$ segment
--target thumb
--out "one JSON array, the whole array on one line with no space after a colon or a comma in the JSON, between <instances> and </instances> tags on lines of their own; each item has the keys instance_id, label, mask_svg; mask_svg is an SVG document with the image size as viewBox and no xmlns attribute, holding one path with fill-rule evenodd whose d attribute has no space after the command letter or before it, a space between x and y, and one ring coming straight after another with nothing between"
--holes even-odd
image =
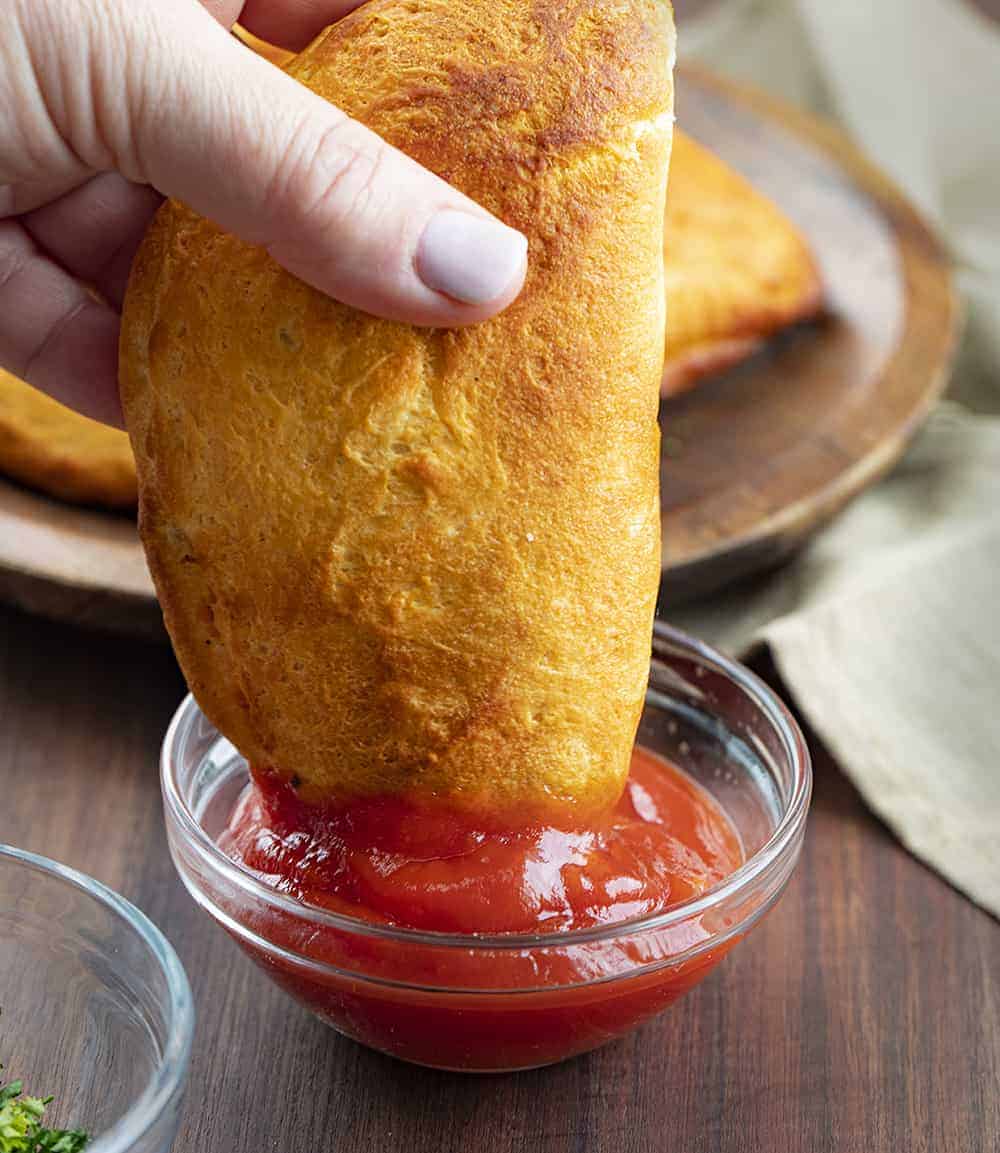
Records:
<instances>
[{"instance_id":1,"label":"thumb","mask_svg":"<svg viewBox=\"0 0 1000 1153\"><path fill-rule=\"evenodd\" d=\"M195 0L166 5L148 0L116 0L115 12L125 88L124 99L101 112L117 167L130 179L147 182L252 243L262 245L291 273L341 301L377 315L418 324L450 327L479 321L507 306L520 291L526 270L526 239L305 87L236 43ZM113 86L104 85L104 100L119 98ZM107 29L105 5L100 20Z\"/></svg>"}]
</instances>

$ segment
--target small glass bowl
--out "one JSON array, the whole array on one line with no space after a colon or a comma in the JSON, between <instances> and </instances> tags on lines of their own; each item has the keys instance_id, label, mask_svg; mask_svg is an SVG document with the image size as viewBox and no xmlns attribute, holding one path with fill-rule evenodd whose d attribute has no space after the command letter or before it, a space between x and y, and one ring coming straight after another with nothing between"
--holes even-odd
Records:
<instances>
[{"instance_id":1,"label":"small glass bowl","mask_svg":"<svg viewBox=\"0 0 1000 1153\"><path fill-rule=\"evenodd\" d=\"M687 772L720 802L742 838L747 862L707 893L658 914L577 931L497 935L433 933L375 924L307 905L275 890L216 846L248 781L248 765L187 697L166 734L161 765L168 839L175 864L190 893L280 986L342 1033L373 1048L421 1065L462 1071L495 1072L543 1066L599 1046L641 1024L703 978L779 898L795 866L803 837L812 782L807 748L793 717L769 688L748 670L692 639L658 623L655 631L649 688L637 742Z\"/></svg>"},{"instance_id":2,"label":"small glass bowl","mask_svg":"<svg viewBox=\"0 0 1000 1153\"><path fill-rule=\"evenodd\" d=\"M87 1153L166 1153L174 1142L188 1069L195 1014L187 978L173 948L143 913L101 883L47 858L0 844L0 1057L5 1081L23 1080L25 1094L55 1097L45 1114L47 1126L84 1129L92 1136Z\"/></svg>"}]
</instances>

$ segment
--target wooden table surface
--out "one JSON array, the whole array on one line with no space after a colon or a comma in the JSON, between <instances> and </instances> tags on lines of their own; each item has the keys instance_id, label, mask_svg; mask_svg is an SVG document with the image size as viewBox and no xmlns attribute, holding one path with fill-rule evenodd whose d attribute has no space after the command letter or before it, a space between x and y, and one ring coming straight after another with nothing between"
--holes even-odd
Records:
<instances>
[{"instance_id":1,"label":"wooden table surface","mask_svg":"<svg viewBox=\"0 0 1000 1153\"><path fill-rule=\"evenodd\" d=\"M188 971L197 1001L198 1025L188 1099L176 1153L260 1153L264 1151L419 1153L545 1153L755 1151L790 1153L994 1153L1000 1146L1000 926L910 857L866 810L831 760L815 745L815 798L802 863L782 903L718 971L659 1019L624 1041L549 1070L480 1079L428 1072L371 1053L324 1028L280 993L192 903L174 873L166 849L157 776L158 746L184 685L166 648L82 632L1 609L0 622L0 840L56 857L105 881L142 907L174 943Z\"/></svg>"}]
</instances>

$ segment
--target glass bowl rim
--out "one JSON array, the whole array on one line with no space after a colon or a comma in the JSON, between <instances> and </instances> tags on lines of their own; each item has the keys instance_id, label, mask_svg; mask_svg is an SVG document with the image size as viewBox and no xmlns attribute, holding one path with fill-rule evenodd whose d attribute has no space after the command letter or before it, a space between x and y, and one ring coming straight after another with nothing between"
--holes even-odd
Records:
<instances>
[{"instance_id":1,"label":"glass bowl rim","mask_svg":"<svg viewBox=\"0 0 1000 1153\"><path fill-rule=\"evenodd\" d=\"M258 878L253 872L223 853L200 825L181 796L173 769L173 752L202 711L190 693L182 700L165 734L161 752L161 779L167 815L206 868L250 897L301 922L334 928L355 935L403 943L478 951L498 951L565 947L665 929L700 915L745 892L796 846L806 821L812 785L811 764L806 740L791 712L772 689L753 672L708 645L658 620L654 627L652 657L656 659L658 646L679 648L734 682L750 699L778 734L791 770L791 795L771 836L741 867L705 892L663 911L582 929L537 933L515 932L485 934L430 931L374 923L307 904L277 890ZM294 953L294 957L323 967L321 963ZM271 942L265 943L273 950L285 951ZM188 887L193 883L181 872Z\"/></svg>"},{"instance_id":2,"label":"glass bowl rim","mask_svg":"<svg viewBox=\"0 0 1000 1153\"><path fill-rule=\"evenodd\" d=\"M193 998L187 975L173 947L160 930L141 910L105 884L73 868L45 856L7 844L0 844L0 858L49 876L76 889L109 911L114 918L127 924L137 935L165 979L167 994L167 1033L164 1046L152 1076L132 1104L111 1126L92 1137L87 1146L88 1153L128 1153L160 1119L184 1087L189 1067L195 1018Z\"/></svg>"}]
</instances>

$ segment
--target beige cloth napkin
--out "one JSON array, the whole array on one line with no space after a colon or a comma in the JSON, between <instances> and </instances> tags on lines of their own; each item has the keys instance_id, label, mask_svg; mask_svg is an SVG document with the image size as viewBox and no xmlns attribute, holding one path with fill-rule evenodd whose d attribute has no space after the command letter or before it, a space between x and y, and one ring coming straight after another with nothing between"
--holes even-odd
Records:
<instances>
[{"instance_id":1,"label":"beige cloth napkin","mask_svg":"<svg viewBox=\"0 0 1000 1153\"><path fill-rule=\"evenodd\" d=\"M793 563L772 578L670 614L674 622L736 653L767 643L797 703L872 808L911 850L979 904L1000 918L1000 137L995 120L1000 104L1000 32L961 0L725 0L704 19L683 29L682 52L839 120L937 224L950 243L969 310L969 324L950 400L939 408L893 475L859 499Z\"/></svg>"}]
</instances>

